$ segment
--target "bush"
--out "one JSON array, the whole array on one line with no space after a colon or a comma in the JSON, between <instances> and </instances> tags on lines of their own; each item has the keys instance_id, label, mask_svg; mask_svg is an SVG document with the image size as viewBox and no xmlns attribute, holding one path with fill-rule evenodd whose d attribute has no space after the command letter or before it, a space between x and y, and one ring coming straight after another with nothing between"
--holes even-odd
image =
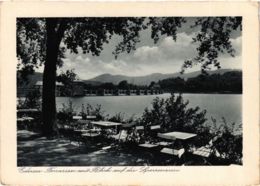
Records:
<instances>
[{"instance_id":1,"label":"bush","mask_svg":"<svg viewBox=\"0 0 260 186\"><path fill-rule=\"evenodd\" d=\"M96 116L96 119L99 120L103 120L105 118L104 113L104 112L101 107L101 105L96 105L96 107L91 106L90 104L86 104L86 106L83 104L82 103L81 112L79 114L81 115L83 119L86 119L87 116Z\"/></svg>"},{"instance_id":2,"label":"bush","mask_svg":"<svg viewBox=\"0 0 260 186\"><path fill-rule=\"evenodd\" d=\"M206 123L206 111L200 111L199 107L192 108L188 108L189 101L184 101L181 94L177 96L172 94L170 98L164 99L155 98L152 103L152 107L150 110L146 108L140 120L139 121L139 125L143 125L145 129L143 133L140 133L135 137L142 141L157 141L156 136L153 131L149 130L151 125L161 125L161 132L166 132L179 131L195 133L197 134L197 137L192 140L191 146L202 147L200 146L210 145L211 140L211 147L215 153L213 153L214 155L218 154L220 163L224 162L229 163L242 164L242 135L235 135L235 123L228 124L224 118L222 118L222 123L218 123L213 117L211 123Z\"/></svg>"},{"instance_id":3,"label":"bush","mask_svg":"<svg viewBox=\"0 0 260 186\"><path fill-rule=\"evenodd\" d=\"M123 123L124 121L124 113L118 112L120 113L118 113L110 118L108 120L112 122L118 122Z\"/></svg>"},{"instance_id":4,"label":"bush","mask_svg":"<svg viewBox=\"0 0 260 186\"><path fill-rule=\"evenodd\" d=\"M226 122L225 118L222 118L222 123L218 126L216 126L216 120L213 120L214 131L210 132L215 135L213 142L213 149L218 153L219 153L220 158L223 158L231 163L238 164L242 164L242 134L235 134L235 123L229 124Z\"/></svg>"},{"instance_id":5,"label":"bush","mask_svg":"<svg viewBox=\"0 0 260 186\"><path fill-rule=\"evenodd\" d=\"M19 99L18 102L17 107L18 109L23 108L23 109L34 108L40 109L41 105L40 99L41 97L40 91L36 89L37 90L34 90L30 92L25 96L25 100Z\"/></svg>"},{"instance_id":6,"label":"bush","mask_svg":"<svg viewBox=\"0 0 260 186\"><path fill-rule=\"evenodd\" d=\"M62 103L64 104L62 104L62 108L57 114L57 119L59 119L61 121L71 121L73 116L74 115L76 114L75 109L71 100L69 100L67 104Z\"/></svg>"},{"instance_id":7,"label":"bush","mask_svg":"<svg viewBox=\"0 0 260 186\"><path fill-rule=\"evenodd\" d=\"M193 108L188 108L189 101L184 102L182 95L180 94L176 97L173 93L170 98L165 99L155 98L152 103L152 109L148 109L146 108L143 114L140 122L145 128L145 132L144 136L150 138L155 135L149 130L150 126L155 125L161 125L161 132L165 132L178 131L198 133L203 130L203 125L207 119L206 120L205 114L206 116L206 111L200 111L199 107Z\"/></svg>"}]
</instances>

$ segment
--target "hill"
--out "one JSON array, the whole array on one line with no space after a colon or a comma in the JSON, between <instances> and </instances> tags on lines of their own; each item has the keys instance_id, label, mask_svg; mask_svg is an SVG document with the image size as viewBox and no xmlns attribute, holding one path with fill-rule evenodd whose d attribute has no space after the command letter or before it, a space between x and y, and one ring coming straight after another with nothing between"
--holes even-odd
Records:
<instances>
[{"instance_id":1,"label":"hill","mask_svg":"<svg viewBox=\"0 0 260 186\"><path fill-rule=\"evenodd\" d=\"M143 76L130 76L118 75L104 74L100 75L88 80L85 80L86 83L93 84L90 82L96 82L105 83L109 82L114 84L118 84L119 82L124 80L128 81L128 83L139 85L149 85L152 81L157 82L160 80L171 78L180 77L186 80L187 79L189 78L199 76L197 75L201 74L201 71L196 71L194 72L182 74L178 73L165 74L159 73L154 73L149 75ZM208 71L208 74L222 74L226 72L232 71L234 70L228 69L219 69L221 70Z\"/></svg>"},{"instance_id":2,"label":"hill","mask_svg":"<svg viewBox=\"0 0 260 186\"><path fill-rule=\"evenodd\" d=\"M87 84L96 85L100 85L100 84L109 82L114 84L116 85L121 81L125 80L132 84L139 85L150 85L151 81L157 82L160 80L171 78L180 77L186 80L189 78L195 77L202 73L200 72L202 71L196 71L194 72L182 74L178 73L165 74L159 73L154 73L149 75L141 76L131 76L119 75L103 74L87 80L81 80ZM42 73L36 72L32 75L28 75L28 82L27 84L19 85L19 87L27 88L32 86L33 85L38 81L42 81ZM225 72L234 71L238 71L240 70L224 69L219 69L221 70L208 71L208 74L224 74Z\"/></svg>"}]
</instances>

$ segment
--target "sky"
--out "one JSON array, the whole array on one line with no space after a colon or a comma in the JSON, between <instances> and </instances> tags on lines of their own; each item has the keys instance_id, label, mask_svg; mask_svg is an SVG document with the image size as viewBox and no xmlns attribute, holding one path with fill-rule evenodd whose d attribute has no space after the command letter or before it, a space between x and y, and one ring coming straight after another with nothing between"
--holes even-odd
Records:
<instances>
[{"instance_id":1,"label":"sky","mask_svg":"<svg viewBox=\"0 0 260 186\"><path fill-rule=\"evenodd\" d=\"M100 56L93 56L90 54L83 54L80 50L78 54L70 53L71 52L66 50L63 67L58 72L74 69L74 71L78 76L79 79L89 79L102 74L107 73L115 75L140 76L147 75L153 73L172 73L179 72L183 63L186 59L190 59L196 56L196 45L191 42L196 31L189 28L189 22L178 31L176 43L171 37L162 37L156 45L151 38L151 33L149 29L141 32L140 37L141 42L137 44L136 50L129 53L122 53L116 60L112 53L117 45L121 40L121 36L113 36L109 43L104 45L103 50ZM232 57L227 54L222 54L218 57L222 68L237 69L242 69L241 55L242 39L240 31L232 36L231 41L234 49L236 50L235 57ZM200 70L200 66L196 66L186 71L189 72Z\"/></svg>"}]
</instances>

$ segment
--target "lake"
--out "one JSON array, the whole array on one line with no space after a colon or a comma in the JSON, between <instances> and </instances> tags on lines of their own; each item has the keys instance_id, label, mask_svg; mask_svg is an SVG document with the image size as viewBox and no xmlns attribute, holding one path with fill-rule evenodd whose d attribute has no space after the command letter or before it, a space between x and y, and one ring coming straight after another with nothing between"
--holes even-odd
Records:
<instances>
[{"instance_id":1,"label":"lake","mask_svg":"<svg viewBox=\"0 0 260 186\"><path fill-rule=\"evenodd\" d=\"M72 98L64 97L57 97L56 100L58 110L62 108L63 103L67 104L69 100L71 100L75 109L80 112L82 104L86 104L88 103L93 106L100 104L104 112L110 116L112 116L119 112L124 113L125 118L128 118L134 115L137 117L141 116L143 112L146 107L151 108L151 104L152 100L156 97L162 98L166 98L170 97L170 94L166 93L165 94L157 95L130 96L104 96L82 97L76 97ZM238 124L242 123L242 94L187 94L183 94L184 100L189 100L189 107L194 107L198 106L202 109L207 109L207 118L209 119L212 117L216 119L220 122L222 117L226 117L225 118L227 122L235 122Z\"/></svg>"}]
</instances>

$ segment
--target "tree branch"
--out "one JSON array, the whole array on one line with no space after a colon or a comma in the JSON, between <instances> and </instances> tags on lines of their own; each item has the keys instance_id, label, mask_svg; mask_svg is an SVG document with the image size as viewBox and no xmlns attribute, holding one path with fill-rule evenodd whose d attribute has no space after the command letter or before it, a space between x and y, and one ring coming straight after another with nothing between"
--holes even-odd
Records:
<instances>
[{"instance_id":1,"label":"tree branch","mask_svg":"<svg viewBox=\"0 0 260 186\"><path fill-rule=\"evenodd\" d=\"M60 43L63 37L65 31L67 27L67 21L63 19L61 19L60 22L59 26L57 30L57 42Z\"/></svg>"}]
</instances>

